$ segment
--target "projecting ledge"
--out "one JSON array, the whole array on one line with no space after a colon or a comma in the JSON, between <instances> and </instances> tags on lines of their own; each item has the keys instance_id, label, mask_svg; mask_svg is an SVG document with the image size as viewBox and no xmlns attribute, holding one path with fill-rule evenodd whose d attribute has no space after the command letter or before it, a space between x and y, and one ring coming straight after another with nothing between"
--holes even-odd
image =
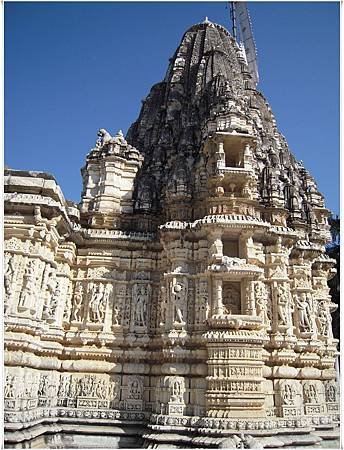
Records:
<instances>
[{"instance_id":1,"label":"projecting ledge","mask_svg":"<svg viewBox=\"0 0 344 450\"><path fill-rule=\"evenodd\" d=\"M239 330L237 329L258 330L264 328L263 322L261 318L257 316L245 315L236 315L224 314L222 315L215 315L211 318L208 319L208 323L211 327L216 328L234 329Z\"/></svg>"}]
</instances>

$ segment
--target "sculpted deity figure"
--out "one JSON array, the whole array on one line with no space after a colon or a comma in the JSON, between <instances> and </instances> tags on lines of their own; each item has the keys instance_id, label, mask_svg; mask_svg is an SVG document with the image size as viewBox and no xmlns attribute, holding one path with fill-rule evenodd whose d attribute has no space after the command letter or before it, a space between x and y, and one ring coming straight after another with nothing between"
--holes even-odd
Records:
<instances>
[{"instance_id":1,"label":"sculpted deity figure","mask_svg":"<svg viewBox=\"0 0 344 450\"><path fill-rule=\"evenodd\" d=\"M48 375L41 375L39 383L38 395L41 396L45 396L47 392L48 384Z\"/></svg>"},{"instance_id":2,"label":"sculpted deity figure","mask_svg":"<svg viewBox=\"0 0 344 450\"><path fill-rule=\"evenodd\" d=\"M104 290L104 284L99 284L94 286L93 287L92 292L92 296L89 305L89 318L91 322L95 322L100 323L103 321L105 314L105 304L106 298Z\"/></svg>"},{"instance_id":3,"label":"sculpted deity figure","mask_svg":"<svg viewBox=\"0 0 344 450\"><path fill-rule=\"evenodd\" d=\"M142 379L136 376L129 376L128 385L128 397L129 399L140 400L142 399L142 395L143 389Z\"/></svg>"},{"instance_id":4,"label":"sculpted deity figure","mask_svg":"<svg viewBox=\"0 0 344 450\"><path fill-rule=\"evenodd\" d=\"M337 400L337 389L334 381L332 380L330 380L325 386L325 391L326 401L329 402L336 402Z\"/></svg>"},{"instance_id":5,"label":"sculpted deity figure","mask_svg":"<svg viewBox=\"0 0 344 450\"><path fill-rule=\"evenodd\" d=\"M103 379L101 379L97 381L95 388L95 396L101 399L106 399L108 395L108 387L105 380Z\"/></svg>"},{"instance_id":6,"label":"sculpted deity figure","mask_svg":"<svg viewBox=\"0 0 344 450\"><path fill-rule=\"evenodd\" d=\"M159 326L163 326L164 325L166 321L167 301L166 289L165 286L161 286L160 289L158 304L158 321Z\"/></svg>"},{"instance_id":7,"label":"sculpted deity figure","mask_svg":"<svg viewBox=\"0 0 344 450\"><path fill-rule=\"evenodd\" d=\"M15 387L14 383L15 381L15 377L14 377L9 374L6 377L6 382L4 388L4 398L14 398L15 396Z\"/></svg>"},{"instance_id":8,"label":"sculpted deity figure","mask_svg":"<svg viewBox=\"0 0 344 450\"><path fill-rule=\"evenodd\" d=\"M270 323L269 317L268 314L268 295L267 290L265 284L261 282L257 282L254 287L255 303L256 303L257 315L262 318L262 320L265 325L269 325Z\"/></svg>"},{"instance_id":9,"label":"sculpted deity figure","mask_svg":"<svg viewBox=\"0 0 344 450\"><path fill-rule=\"evenodd\" d=\"M71 299L71 292L72 286L71 288L71 283L68 282L67 295L67 296L64 309L63 317L63 321L68 323L70 320L72 306Z\"/></svg>"},{"instance_id":10,"label":"sculpted deity figure","mask_svg":"<svg viewBox=\"0 0 344 450\"><path fill-rule=\"evenodd\" d=\"M82 319L83 313L83 309L84 309L82 304L83 298L83 288L82 284L78 284L75 288L74 295L74 306L72 316L72 320L75 321L80 322Z\"/></svg>"},{"instance_id":11,"label":"sculpted deity figure","mask_svg":"<svg viewBox=\"0 0 344 450\"><path fill-rule=\"evenodd\" d=\"M61 298L61 286L60 288L61 281L56 281L55 289L53 291L52 296L51 294L50 305L49 314L50 318L55 318L56 313L60 298Z\"/></svg>"},{"instance_id":12,"label":"sculpted deity figure","mask_svg":"<svg viewBox=\"0 0 344 450\"><path fill-rule=\"evenodd\" d=\"M9 296L12 294L13 285L13 281L15 272L14 261L13 263L14 256L9 254L5 255L5 260L6 268L4 272L4 286L6 295Z\"/></svg>"},{"instance_id":13,"label":"sculpted deity figure","mask_svg":"<svg viewBox=\"0 0 344 450\"><path fill-rule=\"evenodd\" d=\"M51 298L56 288L57 284L56 276L54 271L50 271L48 274L48 278L46 282L46 299L43 308L43 317L45 318L49 318L50 316L50 308Z\"/></svg>"},{"instance_id":14,"label":"sculpted deity figure","mask_svg":"<svg viewBox=\"0 0 344 450\"><path fill-rule=\"evenodd\" d=\"M308 383L304 385L304 402L307 403L317 403L317 393L315 385L311 383L309 385Z\"/></svg>"},{"instance_id":15,"label":"sculpted deity figure","mask_svg":"<svg viewBox=\"0 0 344 450\"><path fill-rule=\"evenodd\" d=\"M20 298L18 306L29 309L33 306L34 302L36 283L35 269L35 265L34 260L30 260L28 265L27 265L23 279L23 287Z\"/></svg>"},{"instance_id":16,"label":"sculpted deity figure","mask_svg":"<svg viewBox=\"0 0 344 450\"><path fill-rule=\"evenodd\" d=\"M150 285L144 284L135 284L133 288L134 306L135 304L134 317L134 326L146 326L147 322L147 307L151 290Z\"/></svg>"},{"instance_id":17,"label":"sculpted deity figure","mask_svg":"<svg viewBox=\"0 0 344 450\"><path fill-rule=\"evenodd\" d=\"M294 386L288 383L285 383L283 386L281 393L282 400L285 405L294 405L295 403L295 397L296 391Z\"/></svg>"},{"instance_id":18,"label":"sculpted deity figure","mask_svg":"<svg viewBox=\"0 0 344 450\"><path fill-rule=\"evenodd\" d=\"M173 321L175 323L185 325L186 303L186 288L183 284L175 282L171 282L171 293L172 301L174 306Z\"/></svg>"},{"instance_id":19,"label":"sculpted deity figure","mask_svg":"<svg viewBox=\"0 0 344 450\"><path fill-rule=\"evenodd\" d=\"M318 328L319 334L325 337L332 337L332 318L327 304L326 301L321 301L318 306L318 318L317 316L318 324Z\"/></svg>"},{"instance_id":20,"label":"sculpted deity figure","mask_svg":"<svg viewBox=\"0 0 344 450\"><path fill-rule=\"evenodd\" d=\"M113 325L120 325L121 323L121 307L120 305L116 303L114 306L113 313Z\"/></svg>"},{"instance_id":21,"label":"sculpted deity figure","mask_svg":"<svg viewBox=\"0 0 344 450\"><path fill-rule=\"evenodd\" d=\"M62 376L60 380L60 382L57 396L60 398L68 397L67 396L69 391L70 385L70 376Z\"/></svg>"},{"instance_id":22,"label":"sculpted deity figure","mask_svg":"<svg viewBox=\"0 0 344 450\"><path fill-rule=\"evenodd\" d=\"M287 289L287 287L283 284L278 284L277 289L277 306L279 319L279 323L282 325L290 326L292 321L291 316L292 308L290 294Z\"/></svg>"},{"instance_id":23,"label":"sculpted deity figure","mask_svg":"<svg viewBox=\"0 0 344 450\"><path fill-rule=\"evenodd\" d=\"M296 295L295 298L295 302L297 309L298 324L301 332L311 332L313 331L312 326L311 314L311 310L309 302L307 301L307 297L305 293L301 293L300 295Z\"/></svg>"},{"instance_id":24,"label":"sculpted deity figure","mask_svg":"<svg viewBox=\"0 0 344 450\"><path fill-rule=\"evenodd\" d=\"M176 402L183 402L183 395L185 390L184 381L182 378L172 377L169 380L171 401Z\"/></svg>"}]
</instances>

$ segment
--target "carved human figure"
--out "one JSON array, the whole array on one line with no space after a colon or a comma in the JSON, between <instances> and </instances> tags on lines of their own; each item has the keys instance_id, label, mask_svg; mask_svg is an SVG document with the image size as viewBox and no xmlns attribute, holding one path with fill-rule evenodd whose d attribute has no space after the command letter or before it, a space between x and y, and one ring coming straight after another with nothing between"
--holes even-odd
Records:
<instances>
[{"instance_id":1,"label":"carved human figure","mask_svg":"<svg viewBox=\"0 0 344 450\"><path fill-rule=\"evenodd\" d=\"M321 301L318 306L318 314L317 318L318 324L318 328L319 334L325 337L332 337L332 318L326 301Z\"/></svg>"},{"instance_id":2,"label":"carved human figure","mask_svg":"<svg viewBox=\"0 0 344 450\"><path fill-rule=\"evenodd\" d=\"M51 319L55 319L55 317L58 305L61 298L61 286L60 288L61 282L62 281L58 280L56 282L55 288L52 293L50 301L49 310L49 316Z\"/></svg>"},{"instance_id":3,"label":"carved human figure","mask_svg":"<svg viewBox=\"0 0 344 450\"><path fill-rule=\"evenodd\" d=\"M70 321L72 307L71 296L71 291L72 287L70 282L68 280L67 284L68 282L67 294L65 304L63 315L63 321L67 323Z\"/></svg>"},{"instance_id":4,"label":"carved human figure","mask_svg":"<svg viewBox=\"0 0 344 450\"><path fill-rule=\"evenodd\" d=\"M128 397L129 399L140 400L142 399L142 392L143 388L142 381L141 379L135 376L129 376L128 385Z\"/></svg>"},{"instance_id":5,"label":"carved human figure","mask_svg":"<svg viewBox=\"0 0 344 450\"><path fill-rule=\"evenodd\" d=\"M47 392L48 384L48 375L41 375L39 383L38 395L41 396L45 396Z\"/></svg>"},{"instance_id":6,"label":"carved human figure","mask_svg":"<svg viewBox=\"0 0 344 450\"><path fill-rule=\"evenodd\" d=\"M294 405L295 403L295 399L296 391L295 387L291 384L287 383L286 382L283 386L281 393L282 400L285 405Z\"/></svg>"},{"instance_id":7,"label":"carved human figure","mask_svg":"<svg viewBox=\"0 0 344 450\"><path fill-rule=\"evenodd\" d=\"M315 385L312 383L308 383L304 385L304 402L307 403L317 403L317 391Z\"/></svg>"},{"instance_id":8,"label":"carved human figure","mask_svg":"<svg viewBox=\"0 0 344 450\"><path fill-rule=\"evenodd\" d=\"M241 298L240 291L234 286L224 286L223 291L223 298L224 314L235 315L241 314Z\"/></svg>"},{"instance_id":9,"label":"carved human figure","mask_svg":"<svg viewBox=\"0 0 344 450\"><path fill-rule=\"evenodd\" d=\"M104 296L105 292L104 291L104 284L99 284L94 286L93 287L92 292L92 296L89 305L89 321L94 322L100 323L103 321L105 313Z\"/></svg>"},{"instance_id":10,"label":"carved human figure","mask_svg":"<svg viewBox=\"0 0 344 450\"><path fill-rule=\"evenodd\" d=\"M5 256L5 261L6 267L4 273L4 282L5 294L9 297L12 293L15 270L14 261L14 255L6 254L7 258Z\"/></svg>"},{"instance_id":11,"label":"carved human figure","mask_svg":"<svg viewBox=\"0 0 344 450\"><path fill-rule=\"evenodd\" d=\"M337 389L334 382L331 380L325 385L325 389L326 401L329 402L336 402L337 400Z\"/></svg>"},{"instance_id":12,"label":"carved human figure","mask_svg":"<svg viewBox=\"0 0 344 450\"><path fill-rule=\"evenodd\" d=\"M114 380L110 382L109 387L109 395L110 399L112 396L113 405L113 407L115 403L117 403L120 397L120 384L118 380Z\"/></svg>"},{"instance_id":13,"label":"carved human figure","mask_svg":"<svg viewBox=\"0 0 344 450\"><path fill-rule=\"evenodd\" d=\"M113 325L120 325L121 323L121 307L120 305L116 303L114 306L113 313Z\"/></svg>"},{"instance_id":14,"label":"carved human figure","mask_svg":"<svg viewBox=\"0 0 344 450\"><path fill-rule=\"evenodd\" d=\"M83 288L82 284L78 284L75 288L74 295L73 300L74 298L74 306L72 314L72 320L78 322L82 320L83 312L83 303L82 305L83 299Z\"/></svg>"},{"instance_id":15,"label":"carved human figure","mask_svg":"<svg viewBox=\"0 0 344 450\"><path fill-rule=\"evenodd\" d=\"M261 317L263 324L268 325L270 324L270 322L268 314L268 295L265 284L261 282L256 282L254 288L255 301L257 313L258 317Z\"/></svg>"},{"instance_id":16,"label":"carved human figure","mask_svg":"<svg viewBox=\"0 0 344 450\"><path fill-rule=\"evenodd\" d=\"M314 330L312 329L311 312L310 305L307 299L306 293L302 293L298 295L295 295L294 300L295 298L295 304L297 308L297 316L300 332L311 332Z\"/></svg>"},{"instance_id":17,"label":"carved human figure","mask_svg":"<svg viewBox=\"0 0 344 450\"><path fill-rule=\"evenodd\" d=\"M170 383L170 389L171 401L178 402L183 402L184 387L184 383L183 379L173 377L169 379Z\"/></svg>"},{"instance_id":18,"label":"carved human figure","mask_svg":"<svg viewBox=\"0 0 344 450\"><path fill-rule=\"evenodd\" d=\"M6 382L4 388L4 398L14 398L15 396L15 387L14 383L15 381L15 377L14 377L9 374L7 374L6 378Z\"/></svg>"},{"instance_id":19,"label":"carved human figure","mask_svg":"<svg viewBox=\"0 0 344 450\"><path fill-rule=\"evenodd\" d=\"M33 307L35 295L36 282L35 269L35 264L34 260L30 260L25 270L25 273L23 279L23 286L18 306L29 309Z\"/></svg>"},{"instance_id":20,"label":"carved human figure","mask_svg":"<svg viewBox=\"0 0 344 450\"><path fill-rule=\"evenodd\" d=\"M55 271L50 271L48 275L48 278L46 282L46 297L45 302L43 308L43 317L45 318L49 318L50 316L50 308L51 298L56 288L57 283ZM48 266L47 269L49 270Z\"/></svg>"},{"instance_id":21,"label":"carved human figure","mask_svg":"<svg viewBox=\"0 0 344 450\"><path fill-rule=\"evenodd\" d=\"M277 289L277 306L279 322L282 325L291 326L291 315L292 309L290 295L287 288L284 284L278 284Z\"/></svg>"},{"instance_id":22,"label":"carved human figure","mask_svg":"<svg viewBox=\"0 0 344 450\"><path fill-rule=\"evenodd\" d=\"M158 314L159 326L163 326L164 325L166 321L167 303L167 298L165 285L160 287L160 292L158 302Z\"/></svg>"},{"instance_id":23,"label":"carved human figure","mask_svg":"<svg viewBox=\"0 0 344 450\"><path fill-rule=\"evenodd\" d=\"M185 321L186 303L186 288L183 284L176 282L171 282L171 295L174 308L173 309L173 322L179 324L185 325Z\"/></svg>"},{"instance_id":24,"label":"carved human figure","mask_svg":"<svg viewBox=\"0 0 344 450\"><path fill-rule=\"evenodd\" d=\"M135 284L133 288L134 306L134 326L146 326L147 322L147 307L151 290L150 285L144 284Z\"/></svg>"},{"instance_id":25,"label":"carved human figure","mask_svg":"<svg viewBox=\"0 0 344 450\"><path fill-rule=\"evenodd\" d=\"M97 381L95 387L95 396L101 399L105 399L107 398L107 394L108 392L106 383L104 379L101 379Z\"/></svg>"},{"instance_id":26,"label":"carved human figure","mask_svg":"<svg viewBox=\"0 0 344 450\"><path fill-rule=\"evenodd\" d=\"M68 396L69 389L70 387L70 376L62 376L60 380L59 388L58 390L58 394L57 394L59 398L63 398Z\"/></svg>"}]
</instances>

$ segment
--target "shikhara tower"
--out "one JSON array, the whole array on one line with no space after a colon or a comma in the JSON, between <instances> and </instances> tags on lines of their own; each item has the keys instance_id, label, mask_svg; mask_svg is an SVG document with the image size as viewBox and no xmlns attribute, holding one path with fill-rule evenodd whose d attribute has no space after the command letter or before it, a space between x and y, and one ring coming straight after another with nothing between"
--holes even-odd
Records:
<instances>
[{"instance_id":1,"label":"shikhara tower","mask_svg":"<svg viewBox=\"0 0 344 450\"><path fill-rule=\"evenodd\" d=\"M5 439L14 443L52 430L70 430L70 424L93 426L94 434L106 425L112 435L119 428L142 430L144 446L173 443L182 447L232 445L243 439L248 446L258 439L264 445L310 444L334 435L339 420L338 387L334 365L337 352L331 326L331 313L334 309L327 284L335 262L325 255L325 245L330 239L327 209L311 175L290 153L286 140L279 132L267 101L256 88L247 67L245 53L225 28L207 20L188 29L170 62L164 81L153 86L125 139L121 131L113 137L103 129L82 170L83 190L79 206L65 200L54 178L46 173L5 170L5 365Z\"/></svg>"}]
</instances>

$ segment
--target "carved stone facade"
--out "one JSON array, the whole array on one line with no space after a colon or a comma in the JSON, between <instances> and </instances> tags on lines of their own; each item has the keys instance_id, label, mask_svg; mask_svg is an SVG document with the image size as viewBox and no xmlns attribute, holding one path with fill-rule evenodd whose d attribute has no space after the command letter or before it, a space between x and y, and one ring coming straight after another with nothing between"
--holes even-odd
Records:
<instances>
[{"instance_id":1,"label":"carved stone facade","mask_svg":"<svg viewBox=\"0 0 344 450\"><path fill-rule=\"evenodd\" d=\"M103 128L82 169L83 189L80 205L66 201L55 179L46 173L5 170L5 246L4 289L5 333L5 440L16 443L45 432L73 424L98 426L143 427L147 442L168 442L170 432L183 437L179 445L217 446L223 437L234 441L242 432L250 439L294 431L302 435L336 428L339 418L339 392L335 368L337 342L332 336L331 315L335 308L327 284L336 262L326 257L324 245L330 240L327 209L311 175L291 154L264 97L254 86L241 48L223 27L207 21L189 28L172 59L164 81L153 87L126 138L119 132L114 138Z\"/></svg>"}]
</instances>

